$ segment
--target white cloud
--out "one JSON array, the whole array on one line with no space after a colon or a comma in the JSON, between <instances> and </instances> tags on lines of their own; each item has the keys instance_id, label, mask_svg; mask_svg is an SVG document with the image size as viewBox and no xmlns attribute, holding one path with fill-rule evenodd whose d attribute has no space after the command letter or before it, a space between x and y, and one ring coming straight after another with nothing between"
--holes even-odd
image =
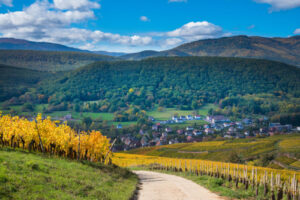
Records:
<instances>
[{"instance_id":1,"label":"white cloud","mask_svg":"<svg viewBox=\"0 0 300 200\"><path fill-rule=\"evenodd\" d=\"M46 0L37 1L29 6L24 8L20 11L11 12L0 14L0 33L1 37L10 37L38 41L59 43L91 50L99 50L99 47L106 47L106 51L111 46L111 51L121 49L130 51L148 49L152 49L159 50L174 47L185 42L202 39L219 37L229 34L222 31L222 28L206 21L194 22L190 22L175 30L169 32L149 33L126 35L122 35L115 33L103 32L100 30L90 30L86 28L80 28L81 23L95 18L93 8L100 8L94 2L86 0L73 1L73 0L68 1L54 0L54 4ZM142 16L139 20L146 21L150 21L146 16ZM77 29L72 25L76 24Z\"/></svg>"},{"instance_id":2,"label":"white cloud","mask_svg":"<svg viewBox=\"0 0 300 200\"><path fill-rule=\"evenodd\" d=\"M0 7L2 3L3 4L7 6L12 7L13 6L12 1L13 0L0 0Z\"/></svg>"},{"instance_id":3,"label":"white cloud","mask_svg":"<svg viewBox=\"0 0 300 200\"><path fill-rule=\"evenodd\" d=\"M162 45L164 46L168 46L166 47L171 46L176 46L182 43L184 41L182 39L178 38L167 38L163 43Z\"/></svg>"},{"instance_id":4,"label":"white cloud","mask_svg":"<svg viewBox=\"0 0 300 200\"><path fill-rule=\"evenodd\" d=\"M148 17L144 16L142 16L141 15L140 20L145 22L150 21Z\"/></svg>"},{"instance_id":5,"label":"white cloud","mask_svg":"<svg viewBox=\"0 0 300 200\"><path fill-rule=\"evenodd\" d=\"M291 9L293 8L300 7L300 0L254 0L259 3L263 3L270 4L272 6L270 10L271 11L275 11Z\"/></svg>"},{"instance_id":6,"label":"white cloud","mask_svg":"<svg viewBox=\"0 0 300 200\"><path fill-rule=\"evenodd\" d=\"M87 0L53 0L54 4L55 7L62 10L66 10L71 9L75 10L80 9L87 9L100 8L100 4L96 3L98 2L94 2Z\"/></svg>"},{"instance_id":7,"label":"white cloud","mask_svg":"<svg viewBox=\"0 0 300 200\"><path fill-rule=\"evenodd\" d=\"M201 21L203 22L192 22L188 23L177 29L173 31L167 33L166 35L172 37L179 37L183 38L187 41L197 40L201 39L212 38L216 37L221 36L223 32L221 27L218 26L213 24L206 21Z\"/></svg>"},{"instance_id":8,"label":"white cloud","mask_svg":"<svg viewBox=\"0 0 300 200\"><path fill-rule=\"evenodd\" d=\"M299 28L295 30L294 33L295 34L300 34L300 28Z\"/></svg>"},{"instance_id":9,"label":"white cloud","mask_svg":"<svg viewBox=\"0 0 300 200\"><path fill-rule=\"evenodd\" d=\"M112 43L116 43L126 45L146 45L152 42L152 38L147 36L144 37L136 35L130 36L122 36L118 34L106 33L99 31L100 30L92 31L87 29L73 28L68 27L72 24L95 17L93 11L89 10L68 10L62 11L53 9L53 5L46 1L41 2L37 2L24 9L21 11L11 12L4 14L0 14L0 32L3 37L12 37L40 41L57 42L65 44L81 43L84 42L89 41L93 43L104 41ZM72 9L79 8L73 5Z\"/></svg>"},{"instance_id":10,"label":"white cloud","mask_svg":"<svg viewBox=\"0 0 300 200\"><path fill-rule=\"evenodd\" d=\"M187 2L187 0L170 0L167 2Z\"/></svg>"}]
</instances>

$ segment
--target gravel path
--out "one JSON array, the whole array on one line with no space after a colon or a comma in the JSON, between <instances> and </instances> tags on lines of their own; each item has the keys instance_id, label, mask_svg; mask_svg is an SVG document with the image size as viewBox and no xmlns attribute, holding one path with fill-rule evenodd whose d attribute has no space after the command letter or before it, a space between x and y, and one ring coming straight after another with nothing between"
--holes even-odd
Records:
<instances>
[{"instance_id":1,"label":"gravel path","mask_svg":"<svg viewBox=\"0 0 300 200\"><path fill-rule=\"evenodd\" d=\"M221 200L222 198L199 185L189 180L177 176L154 172L146 171L133 171L138 175L140 179L141 184L141 188L138 195L138 200Z\"/></svg>"}]
</instances>

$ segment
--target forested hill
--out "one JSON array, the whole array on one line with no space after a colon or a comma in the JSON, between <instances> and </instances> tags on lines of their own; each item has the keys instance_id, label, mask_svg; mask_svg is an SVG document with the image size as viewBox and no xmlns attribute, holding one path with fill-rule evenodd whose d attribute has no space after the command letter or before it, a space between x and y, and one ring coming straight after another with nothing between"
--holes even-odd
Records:
<instances>
[{"instance_id":1,"label":"forested hill","mask_svg":"<svg viewBox=\"0 0 300 200\"><path fill-rule=\"evenodd\" d=\"M133 54L129 54L122 56L124 59L135 60L151 57L166 56L210 56L233 57L255 58L272 60L277 61L283 62L294 65L300 66L300 36L296 36L287 38L274 38L239 36L235 36L231 37L227 37L215 39L211 39L201 40L189 43L184 44L180 46L170 50L158 52L152 51L147 51L147 53L143 52Z\"/></svg>"},{"instance_id":2,"label":"forested hill","mask_svg":"<svg viewBox=\"0 0 300 200\"><path fill-rule=\"evenodd\" d=\"M160 57L137 61L97 62L68 73L64 76L55 81L50 82L46 82L40 86L38 92L52 98L50 99L54 102L71 101L82 101L99 100L100 104L109 108L113 111L129 105L137 105L146 109L157 103L162 106L173 106L178 105L192 107L196 107L200 106L205 102L214 102L227 96L263 93L271 93L280 91L294 95L299 95L300 87L300 69L296 67L277 62L253 59L209 57Z\"/></svg>"},{"instance_id":3,"label":"forested hill","mask_svg":"<svg viewBox=\"0 0 300 200\"><path fill-rule=\"evenodd\" d=\"M55 75L51 73L50 73L33 70L14 67L0 64L0 101L6 100L15 97L22 95L30 89L36 87L39 82L43 80L48 79L53 76Z\"/></svg>"},{"instance_id":4,"label":"forested hill","mask_svg":"<svg viewBox=\"0 0 300 200\"><path fill-rule=\"evenodd\" d=\"M54 51L43 51L21 50L0 50L0 64L10 65L13 66L44 71L63 71L75 69L86 65L96 61L109 61L116 60L116 58L109 56L95 54L91 53L77 52L72 52L60 51L62 52Z\"/></svg>"}]
</instances>

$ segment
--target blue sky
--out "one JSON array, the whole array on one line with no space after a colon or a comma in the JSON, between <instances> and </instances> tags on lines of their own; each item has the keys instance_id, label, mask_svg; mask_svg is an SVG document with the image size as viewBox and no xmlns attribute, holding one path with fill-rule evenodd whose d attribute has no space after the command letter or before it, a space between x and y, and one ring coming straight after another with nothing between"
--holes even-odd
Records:
<instances>
[{"instance_id":1,"label":"blue sky","mask_svg":"<svg viewBox=\"0 0 300 200\"><path fill-rule=\"evenodd\" d=\"M99 50L133 52L149 49L160 50L168 49L187 42L202 39L236 35L253 35L271 37L287 37L300 34L300 0L100 0L0 0L0 36L5 37L11 37L36 41L53 42L91 50Z\"/></svg>"}]
</instances>

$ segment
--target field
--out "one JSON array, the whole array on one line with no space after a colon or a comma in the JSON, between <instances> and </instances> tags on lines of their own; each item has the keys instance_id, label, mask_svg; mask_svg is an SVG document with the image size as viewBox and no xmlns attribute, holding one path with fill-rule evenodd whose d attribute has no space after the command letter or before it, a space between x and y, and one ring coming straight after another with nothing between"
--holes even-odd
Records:
<instances>
[{"instance_id":1,"label":"field","mask_svg":"<svg viewBox=\"0 0 300 200\"><path fill-rule=\"evenodd\" d=\"M175 108L164 108L161 112L160 110L159 112L157 107L151 111L147 112L148 115L153 117L157 120L167 120L171 119L172 116L174 116L174 114L181 115L192 115L194 111L192 110L179 110ZM212 104L208 104L202 107L198 110L197 109L197 114L200 115L207 115L209 110L211 109L215 109L216 107L216 106Z\"/></svg>"},{"instance_id":2,"label":"field","mask_svg":"<svg viewBox=\"0 0 300 200\"><path fill-rule=\"evenodd\" d=\"M262 163L264 154L265 155L275 156L268 161L274 160L278 163L268 166L273 167L282 168L277 165L279 164L285 167L284 168L299 169L300 149L300 134L294 134L290 135L282 135L264 138L238 139L233 140L217 141L193 143L181 143L177 144L142 148L129 151L129 153L135 154L176 158L180 158L201 159L228 162L233 160L232 155L236 153L237 157L237 162L246 163L250 165L256 165L261 166L266 163Z\"/></svg>"},{"instance_id":3,"label":"field","mask_svg":"<svg viewBox=\"0 0 300 200\"><path fill-rule=\"evenodd\" d=\"M136 121L124 122L113 122L114 114L112 113L104 113L86 112L64 111L56 111L49 113L44 113L43 116L50 116L55 119L56 118L61 118L71 113L73 119L77 120L81 120L86 117L90 117L94 120L99 120L99 119L107 121L109 125L115 125L121 124L124 126L136 125L137 123ZM151 111L147 112L147 115L154 117L157 120L166 120L170 119L174 114L183 115L192 115L196 112L192 110L179 110L175 108L164 108L163 111L158 111L157 107ZM49 105L47 104L37 104L34 109L34 112L22 112L22 105L9 106L9 108L15 111L19 115L27 115L31 116L39 113L43 113L43 109ZM207 124L207 122L202 120L190 120L192 121L187 121L183 123L177 124L170 124L170 127L177 128L183 128L190 125L198 125L196 126ZM207 104L200 109L196 111L197 114L202 115L207 115L209 110L217 107L212 104ZM4 110L2 114L9 114L11 110ZM3 105L3 101L0 105L1 106Z\"/></svg>"},{"instance_id":4,"label":"field","mask_svg":"<svg viewBox=\"0 0 300 200\"><path fill-rule=\"evenodd\" d=\"M23 151L19 151L6 148L0 148L0 199L4 200L9 199L21 200L22 199L78 199L82 200L87 199L100 199L106 200L110 199L121 200L126 200L131 197L136 187L138 177L127 170L111 166L107 166L100 164L90 163L86 161L78 162L59 158L44 156L40 154L34 154Z\"/></svg>"}]
</instances>

